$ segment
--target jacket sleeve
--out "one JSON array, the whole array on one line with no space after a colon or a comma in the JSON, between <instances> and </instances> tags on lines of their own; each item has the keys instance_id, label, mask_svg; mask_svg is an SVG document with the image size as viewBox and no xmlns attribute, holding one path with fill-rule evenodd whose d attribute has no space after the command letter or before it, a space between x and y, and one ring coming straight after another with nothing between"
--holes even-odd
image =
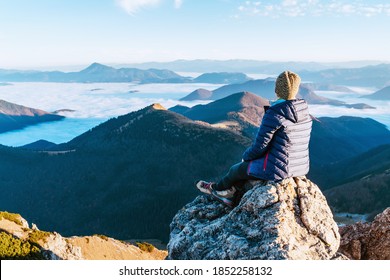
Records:
<instances>
[{"instance_id":1,"label":"jacket sleeve","mask_svg":"<svg viewBox=\"0 0 390 280\"><path fill-rule=\"evenodd\" d=\"M271 110L268 110L264 116L261 125L259 129L255 140L253 144L244 152L243 157L243 161L250 161L262 157L267 149L270 142L274 134L281 126L280 120L277 117Z\"/></svg>"}]
</instances>

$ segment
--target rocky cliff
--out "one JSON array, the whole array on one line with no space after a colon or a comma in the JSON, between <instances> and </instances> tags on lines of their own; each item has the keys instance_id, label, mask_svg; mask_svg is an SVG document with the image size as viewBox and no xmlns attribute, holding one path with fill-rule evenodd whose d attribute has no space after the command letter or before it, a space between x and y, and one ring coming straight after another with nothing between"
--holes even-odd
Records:
<instances>
[{"instance_id":1,"label":"rocky cliff","mask_svg":"<svg viewBox=\"0 0 390 280\"><path fill-rule=\"evenodd\" d=\"M305 177L287 179L279 183L255 181L249 182L240 190L243 194L242 198L234 209L230 209L206 195L200 195L192 202L188 204L177 213L171 224L170 240L168 246L168 259L223 259L273 259L310 260L330 259L334 258L339 247L340 241L339 231L325 198L318 187Z\"/></svg>"},{"instance_id":2,"label":"rocky cliff","mask_svg":"<svg viewBox=\"0 0 390 280\"><path fill-rule=\"evenodd\" d=\"M381 259L379 260L390 260L390 207L376 216L373 222L369 223L363 223L359 222L355 224L340 227L341 240L340 249L339 251L352 259L358 260L362 259L367 260Z\"/></svg>"},{"instance_id":3,"label":"rocky cliff","mask_svg":"<svg viewBox=\"0 0 390 280\"><path fill-rule=\"evenodd\" d=\"M166 251L159 250L150 244L141 242L136 246L127 242L117 240L102 235L98 235L82 237L74 237L66 238L55 232L48 232L39 230L33 223L30 229L28 222L19 215L5 212L0 212L0 259L33 259L56 260L163 260L167 255Z\"/></svg>"}]
</instances>

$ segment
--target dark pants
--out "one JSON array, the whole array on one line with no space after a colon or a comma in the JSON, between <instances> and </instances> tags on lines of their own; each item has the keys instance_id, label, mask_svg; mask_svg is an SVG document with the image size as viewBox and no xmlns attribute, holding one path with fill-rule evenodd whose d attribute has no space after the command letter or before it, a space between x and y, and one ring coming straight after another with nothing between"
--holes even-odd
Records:
<instances>
[{"instance_id":1,"label":"dark pants","mask_svg":"<svg viewBox=\"0 0 390 280\"><path fill-rule=\"evenodd\" d=\"M241 162L232 166L227 174L219 181L215 187L216 190L219 191L225 190L230 188L233 186L242 186L246 181L251 180L259 180L258 178L248 175L247 172L249 162Z\"/></svg>"}]
</instances>

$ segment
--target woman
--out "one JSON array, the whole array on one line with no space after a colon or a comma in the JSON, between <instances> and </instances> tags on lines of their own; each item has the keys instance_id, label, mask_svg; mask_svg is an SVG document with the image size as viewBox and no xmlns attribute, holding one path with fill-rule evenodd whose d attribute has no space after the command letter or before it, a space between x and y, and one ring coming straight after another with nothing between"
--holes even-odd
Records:
<instances>
[{"instance_id":1,"label":"woman","mask_svg":"<svg viewBox=\"0 0 390 280\"><path fill-rule=\"evenodd\" d=\"M289 71L285 71L278 76L275 86L275 93L278 98L275 102L271 102L271 105L265 113L254 143L244 152L242 162L236 164L231 167L229 171L218 183L202 181L202 179L196 183L196 187L202 192L213 196L229 206L233 206L233 197L236 190L234 186L241 184L247 180L253 180L280 181L286 178L306 175L309 170L309 152L308 148L309 144L312 122L307 103L302 99L296 99L301 79L297 74Z\"/></svg>"}]
</instances>

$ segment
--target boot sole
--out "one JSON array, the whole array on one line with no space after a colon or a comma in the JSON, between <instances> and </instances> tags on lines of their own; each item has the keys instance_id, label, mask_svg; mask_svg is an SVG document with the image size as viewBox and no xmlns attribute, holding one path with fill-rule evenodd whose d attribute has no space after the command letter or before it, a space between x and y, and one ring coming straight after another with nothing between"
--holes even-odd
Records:
<instances>
[{"instance_id":1,"label":"boot sole","mask_svg":"<svg viewBox=\"0 0 390 280\"><path fill-rule=\"evenodd\" d=\"M211 196L217 200L218 201L222 203L230 208L233 208L234 206L234 202L229 199L221 197L213 191L212 193L211 191Z\"/></svg>"}]
</instances>

